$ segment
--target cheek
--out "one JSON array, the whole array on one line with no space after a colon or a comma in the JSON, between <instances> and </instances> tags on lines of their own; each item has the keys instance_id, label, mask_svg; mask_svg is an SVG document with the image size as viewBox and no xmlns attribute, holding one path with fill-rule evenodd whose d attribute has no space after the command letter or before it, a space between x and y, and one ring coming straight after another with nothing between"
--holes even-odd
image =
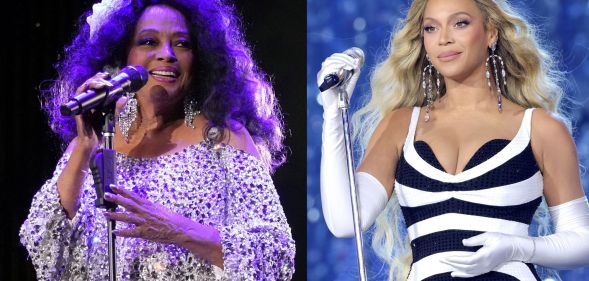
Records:
<instances>
[{"instance_id":1,"label":"cheek","mask_svg":"<svg viewBox=\"0 0 589 281\"><path fill-rule=\"evenodd\" d=\"M487 47L485 38L485 34L483 30L474 30L471 32L465 33L463 39L466 44L472 50L472 54L478 56L476 57L486 56L486 51Z\"/></svg>"},{"instance_id":2,"label":"cheek","mask_svg":"<svg viewBox=\"0 0 589 281\"><path fill-rule=\"evenodd\" d=\"M129 52L127 58L127 65L142 65L146 57L146 55L142 52L139 50L135 48L132 48Z\"/></svg>"},{"instance_id":3,"label":"cheek","mask_svg":"<svg viewBox=\"0 0 589 281\"><path fill-rule=\"evenodd\" d=\"M195 63L193 60L193 56L191 52L190 54L183 54L180 58L179 56L180 66L184 73L183 78L183 84L187 83L187 82L195 71L194 67Z\"/></svg>"},{"instance_id":4,"label":"cheek","mask_svg":"<svg viewBox=\"0 0 589 281\"><path fill-rule=\"evenodd\" d=\"M434 36L431 34L424 34L423 39L423 44L425 49L428 54L432 53L434 49L435 41L436 40Z\"/></svg>"},{"instance_id":5,"label":"cheek","mask_svg":"<svg viewBox=\"0 0 589 281\"><path fill-rule=\"evenodd\" d=\"M181 67L188 73L192 72L192 67L194 63L193 60L193 56L192 52L187 52L187 53L180 55L183 57L178 59L180 59Z\"/></svg>"}]
</instances>

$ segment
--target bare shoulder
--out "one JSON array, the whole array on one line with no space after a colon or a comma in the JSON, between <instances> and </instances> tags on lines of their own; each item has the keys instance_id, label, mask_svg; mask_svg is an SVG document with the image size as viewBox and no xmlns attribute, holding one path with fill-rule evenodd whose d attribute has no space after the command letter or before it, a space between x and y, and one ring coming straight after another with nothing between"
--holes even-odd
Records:
<instances>
[{"instance_id":1,"label":"bare shoulder","mask_svg":"<svg viewBox=\"0 0 589 281\"><path fill-rule=\"evenodd\" d=\"M227 144L233 147L249 154L259 159L261 158L254 141L251 135L245 126L239 122L233 121L224 128L222 143ZM184 139L188 139L187 143L198 143L202 141L206 138L206 128L210 127L209 121L203 114L199 114L194 120L196 127L195 129L191 129L183 125L179 127L185 132L181 135ZM195 130L202 130L202 134L194 133Z\"/></svg>"},{"instance_id":2,"label":"bare shoulder","mask_svg":"<svg viewBox=\"0 0 589 281\"><path fill-rule=\"evenodd\" d=\"M406 130L408 129L410 120L411 120L412 115L413 111L413 107L403 107L392 111L385 116L390 120L388 122L393 126L398 129L404 128Z\"/></svg>"},{"instance_id":3,"label":"bare shoulder","mask_svg":"<svg viewBox=\"0 0 589 281\"><path fill-rule=\"evenodd\" d=\"M260 159L260 154L256 147L255 143L251 135L245 126L237 122L232 124L225 129L224 140L223 142L228 144L235 148L243 151L259 159Z\"/></svg>"},{"instance_id":4,"label":"bare shoulder","mask_svg":"<svg viewBox=\"0 0 589 281\"><path fill-rule=\"evenodd\" d=\"M544 167L543 162L547 159L547 154L564 155L574 153L576 150L575 144L570 132L563 120L554 114L542 109L535 109L532 115L531 135L532 147L542 169ZM558 153L559 150L562 153Z\"/></svg>"},{"instance_id":5,"label":"bare shoulder","mask_svg":"<svg viewBox=\"0 0 589 281\"><path fill-rule=\"evenodd\" d=\"M404 127L408 127L408 123L410 120L413 112L413 108L411 107L403 107L394 110L386 114L382 121L386 120L387 124L389 124L389 126ZM406 121L408 122L403 122Z\"/></svg>"},{"instance_id":6,"label":"bare shoulder","mask_svg":"<svg viewBox=\"0 0 589 281\"><path fill-rule=\"evenodd\" d=\"M392 141L398 145L402 145L407 134L413 110L413 107L405 107L396 109L386 114L380 122L374 132L368 147L369 150L372 146L376 144L376 140L384 137Z\"/></svg>"},{"instance_id":7,"label":"bare shoulder","mask_svg":"<svg viewBox=\"0 0 589 281\"><path fill-rule=\"evenodd\" d=\"M543 109L535 109L532 115L532 140L535 136L537 140L543 143L557 141L555 142L561 141L565 139L571 139L571 136L569 130L563 120L554 114L547 111Z\"/></svg>"},{"instance_id":8,"label":"bare shoulder","mask_svg":"<svg viewBox=\"0 0 589 281\"><path fill-rule=\"evenodd\" d=\"M532 120L532 126L539 129L546 130L563 130L569 132L566 126L560 118L556 115L543 109L538 108L533 111Z\"/></svg>"}]
</instances>

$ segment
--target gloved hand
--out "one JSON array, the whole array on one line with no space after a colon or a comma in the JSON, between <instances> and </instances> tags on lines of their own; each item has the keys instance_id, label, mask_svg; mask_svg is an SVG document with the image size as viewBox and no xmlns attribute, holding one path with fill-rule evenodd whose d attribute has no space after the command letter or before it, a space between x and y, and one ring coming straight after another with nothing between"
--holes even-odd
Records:
<instances>
[{"instance_id":1,"label":"gloved hand","mask_svg":"<svg viewBox=\"0 0 589 281\"><path fill-rule=\"evenodd\" d=\"M360 66L358 67L359 61L360 60L344 53L334 53L321 64L322 68L317 74L317 85L320 86L323 82L326 76L333 73L337 73L342 70L353 71L353 74L348 81L344 81L343 85L334 87L321 93L322 103L324 110L330 113L337 112L337 103L338 99L337 88L343 86L350 99L361 72Z\"/></svg>"},{"instance_id":2,"label":"gloved hand","mask_svg":"<svg viewBox=\"0 0 589 281\"><path fill-rule=\"evenodd\" d=\"M440 260L452 266L457 269L451 273L451 277L458 277L465 278L477 276L488 272L496 268L501 264L505 262L514 260L521 261L528 261L533 253L534 243L530 237L523 237L493 232L488 232L463 240L463 245L468 247L483 246L476 252L458 256L453 256Z\"/></svg>"},{"instance_id":3,"label":"gloved hand","mask_svg":"<svg viewBox=\"0 0 589 281\"><path fill-rule=\"evenodd\" d=\"M322 84L326 76L332 73L336 73L342 69L354 71L352 77L344 84L325 91L321 94L324 111L324 119L322 137L322 151L320 179L321 185L321 195L323 212L326 223L331 232L338 237L349 237L354 235L353 219L346 156L343 127L338 106L338 98L337 87L344 87L350 98L360 74L359 64L358 60L344 53L336 53L327 58L322 64L322 68L317 75L318 86ZM388 200L388 196L384 188L377 179L367 173L360 172L356 174L356 184L359 195L358 203L362 229L366 229L373 223L377 216L384 208Z\"/></svg>"},{"instance_id":4,"label":"gloved hand","mask_svg":"<svg viewBox=\"0 0 589 281\"><path fill-rule=\"evenodd\" d=\"M463 240L464 246L484 246L476 252L457 256L447 257L441 261L457 269L450 274L454 277L472 277L486 273L509 261L521 261L558 269L566 269L589 265L589 206L586 196L549 208L550 214L557 233L539 237L527 237L498 233L485 233Z\"/></svg>"}]
</instances>

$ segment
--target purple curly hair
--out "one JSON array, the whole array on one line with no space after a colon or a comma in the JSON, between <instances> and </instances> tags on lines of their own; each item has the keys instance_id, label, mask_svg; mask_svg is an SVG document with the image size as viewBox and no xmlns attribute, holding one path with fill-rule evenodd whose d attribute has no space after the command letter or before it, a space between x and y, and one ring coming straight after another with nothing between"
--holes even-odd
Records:
<instances>
[{"instance_id":1,"label":"purple curly hair","mask_svg":"<svg viewBox=\"0 0 589 281\"><path fill-rule=\"evenodd\" d=\"M194 1L187 0L131 0L130 4L112 12L109 19L98 29L90 41L89 28L84 19L93 12L89 11L80 17L78 33L71 44L65 48L64 58L55 65L59 76L44 93L43 108L48 115L51 128L66 144L76 136L75 123L74 118L61 116L59 107L68 100L77 87L87 79L105 68L121 68L126 61L127 49L132 39L134 29L143 11L149 6L160 4L170 6L183 14L189 27L192 42L197 42L193 48L197 72L192 78L190 89L186 89L186 94L194 95L202 106L200 110L209 121L210 125L225 128L229 126L233 127L231 120L236 120L249 131L262 156L273 170L285 161L283 125L283 119L271 85L265 73L258 68L244 39L241 30L241 23L232 6L220 0Z\"/></svg>"}]
</instances>

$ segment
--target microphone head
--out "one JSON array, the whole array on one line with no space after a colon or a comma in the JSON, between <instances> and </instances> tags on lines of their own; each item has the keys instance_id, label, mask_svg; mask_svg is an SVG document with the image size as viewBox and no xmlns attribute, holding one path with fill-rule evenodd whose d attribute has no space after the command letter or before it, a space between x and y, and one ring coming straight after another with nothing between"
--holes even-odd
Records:
<instances>
[{"instance_id":1,"label":"microphone head","mask_svg":"<svg viewBox=\"0 0 589 281\"><path fill-rule=\"evenodd\" d=\"M357 47L352 47L352 48L346 50L344 53L357 60L357 64L356 66L357 68L361 68L363 65L365 60L365 56L363 50Z\"/></svg>"},{"instance_id":2,"label":"microphone head","mask_svg":"<svg viewBox=\"0 0 589 281\"><path fill-rule=\"evenodd\" d=\"M60 111L63 116L77 115L96 107L103 107L117 100L122 95L124 91L131 92L136 92L146 84L148 80L148 73L145 68L139 65L130 65L121 69L117 75L110 80L112 86L97 91L93 89L89 89L73 97L65 104L60 107Z\"/></svg>"},{"instance_id":3,"label":"microphone head","mask_svg":"<svg viewBox=\"0 0 589 281\"><path fill-rule=\"evenodd\" d=\"M136 92L146 84L148 79L148 73L144 67L140 65L129 65L120 70L118 76L123 73L128 74L130 84L125 88L126 91L131 92Z\"/></svg>"}]
</instances>

